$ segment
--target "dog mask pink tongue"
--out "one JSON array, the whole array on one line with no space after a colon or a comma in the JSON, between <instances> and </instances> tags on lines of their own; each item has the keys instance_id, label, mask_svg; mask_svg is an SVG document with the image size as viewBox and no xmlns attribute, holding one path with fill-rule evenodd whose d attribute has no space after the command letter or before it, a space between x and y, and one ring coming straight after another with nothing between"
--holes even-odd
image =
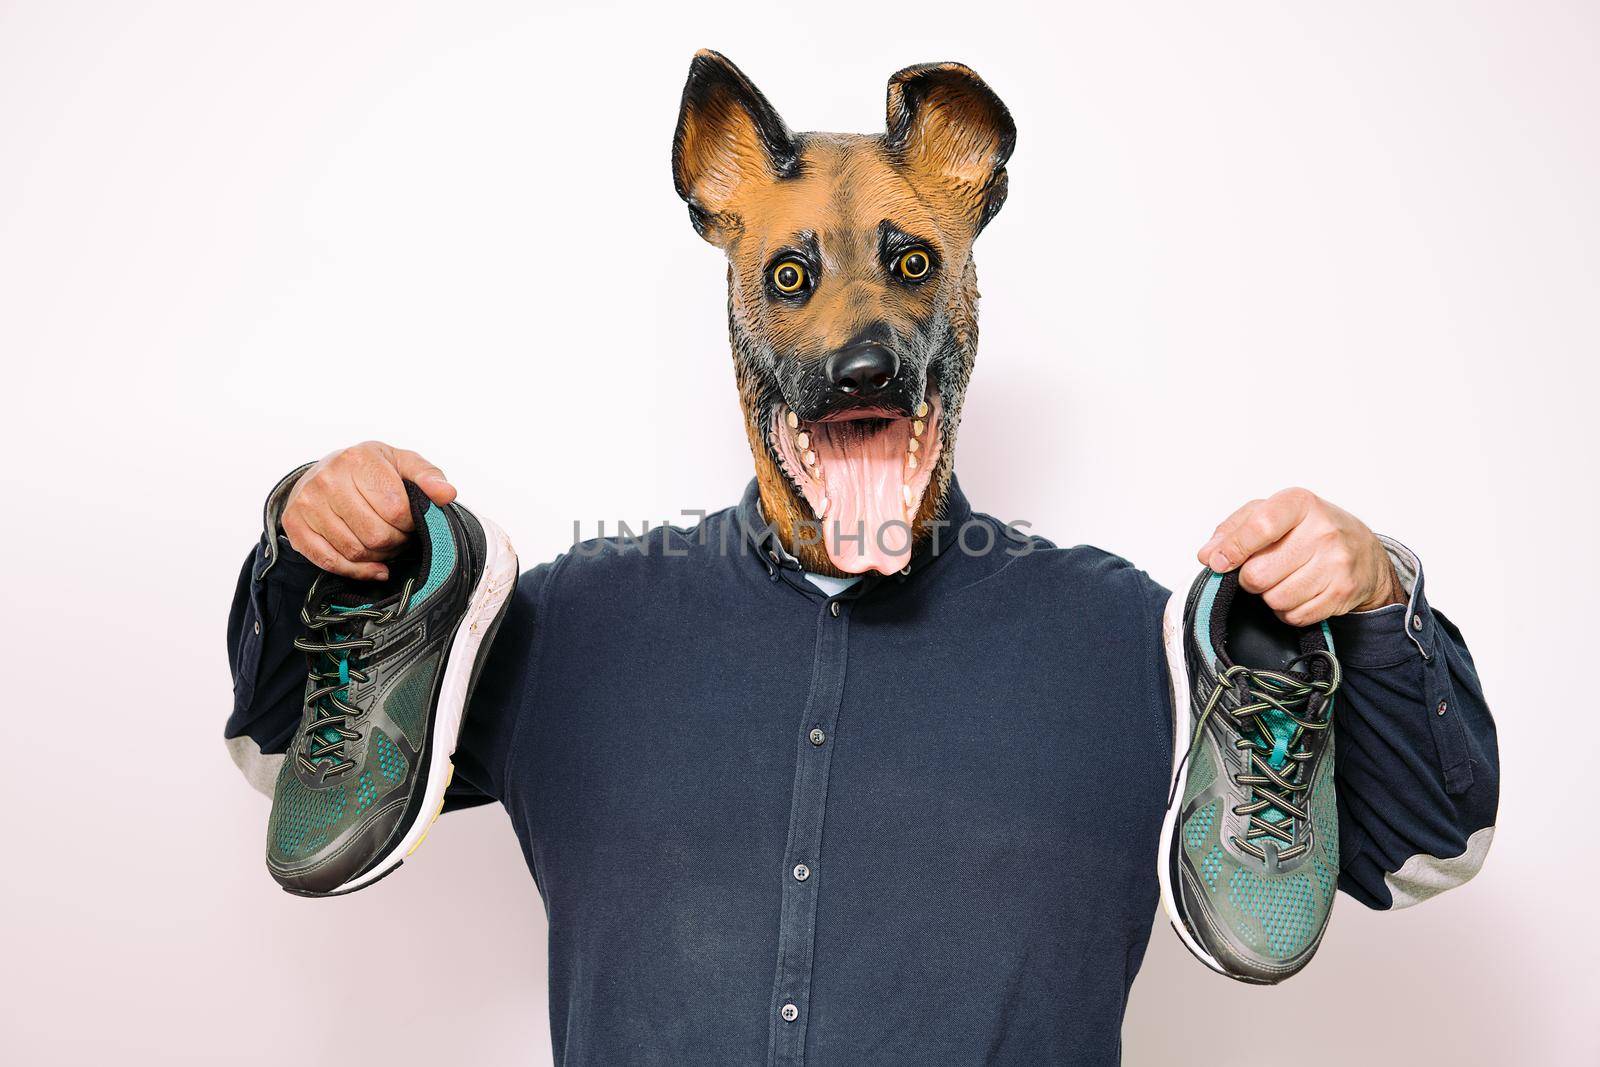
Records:
<instances>
[{"instance_id":1,"label":"dog mask pink tongue","mask_svg":"<svg viewBox=\"0 0 1600 1067\"><path fill-rule=\"evenodd\" d=\"M849 574L875 570L888 575L904 568L911 558L911 534L906 516L908 487L907 448L911 435L909 423L899 420L885 423L874 420L827 423L819 426L815 445L825 478L830 505L824 521L825 548L834 566Z\"/></svg>"}]
</instances>

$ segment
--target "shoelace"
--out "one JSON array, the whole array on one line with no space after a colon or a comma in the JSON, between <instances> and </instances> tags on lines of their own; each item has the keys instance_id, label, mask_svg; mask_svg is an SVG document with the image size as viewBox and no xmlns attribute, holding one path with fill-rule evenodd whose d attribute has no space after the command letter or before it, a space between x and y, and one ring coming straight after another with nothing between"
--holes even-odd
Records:
<instances>
[{"instance_id":1,"label":"shoelace","mask_svg":"<svg viewBox=\"0 0 1600 1067\"><path fill-rule=\"evenodd\" d=\"M354 656L373 647L376 641L358 636L361 621L373 618L386 625L406 613L415 579L408 579L389 607L380 609L373 605L357 607L328 606L312 615L311 608L318 598L321 575L314 582L301 609L301 619L311 635L294 639L294 647L315 657L308 673L314 687L306 694L306 706L314 715L306 730L305 748L295 754L301 767L314 775L319 760L328 766L328 774L337 774L356 765L346 756L345 745L361 738L352 725L364 714L362 709L349 702L348 686L366 682L369 676L354 663ZM355 634L346 629L352 621L359 627Z\"/></svg>"},{"instance_id":2,"label":"shoelace","mask_svg":"<svg viewBox=\"0 0 1600 1067\"><path fill-rule=\"evenodd\" d=\"M1194 741L1187 758L1191 758L1201 739L1205 723L1220 705L1223 692L1236 689L1241 695L1239 707L1227 710L1235 719L1241 736L1234 741L1239 750L1249 750L1244 773L1232 776L1235 783L1254 797L1253 801L1235 806L1232 812L1247 819L1246 839L1232 838L1235 848L1264 861L1267 856L1256 840L1267 836L1286 846L1277 852L1279 860L1290 860L1310 849L1313 839L1308 831L1297 846L1290 828L1296 819L1309 828L1308 806L1299 799L1312 785L1305 769L1314 754L1308 742L1309 735L1330 728L1332 699L1341 682L1341 671L1337 658L1323 649L1294 658L1285 671L1259 670L1236 665L1224 669L1196 725ZM1320 656L1330 667L1327 681L1287 672ZM1276 711L1295 724L1292 733L1279 737L1263 718ZM1323 696L1320 713L1315 719L1309 714L1311 699L1319 693ZM1275 820L1263 817L1271 809L1285 817Z\"/></svg>"}]
</instances>

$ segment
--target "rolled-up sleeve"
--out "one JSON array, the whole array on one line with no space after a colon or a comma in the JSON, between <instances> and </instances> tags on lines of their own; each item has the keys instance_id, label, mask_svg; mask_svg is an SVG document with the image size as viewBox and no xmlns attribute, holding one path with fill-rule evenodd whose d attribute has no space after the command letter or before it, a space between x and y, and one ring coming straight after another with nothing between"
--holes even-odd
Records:
<instances>
[{"instance_id":1,"label":"rolled-up sleeve","mask_svg":"<svg viewBox=\"0 0 1600 1067\"><path fill-rule=\"evenodd\" d=\"M1499 790L1499 763L1495 726L1471 656L1459 630L1427 601L1420 560L1397 541L1383 539L1408 595L1406 603L1329 620L1344 677L1334 715L1342 866L1340 888L1372 908L1406 908L1468 881L1480 869L1493 837Z\"/></svg>"},{"instance_id":2,"label":"rolled-up sleeve","mask_svg":"<svg viewBox=\"0 0 1600 1067\"><path fill-rule=\"evenodd\" d=\"M291 547L279 531L279 519L290 489L309 463L287 474L269 494L263 512L263 533L241 569L229 615L227 634L229 661L233 679L233 705L223 732L230 754L237 766L254 787L270 796L284 752L298 727L306 676L305 657L292 646L299 629L298 611L318 572L314 566Z\"/></svg>"}]
</instances>

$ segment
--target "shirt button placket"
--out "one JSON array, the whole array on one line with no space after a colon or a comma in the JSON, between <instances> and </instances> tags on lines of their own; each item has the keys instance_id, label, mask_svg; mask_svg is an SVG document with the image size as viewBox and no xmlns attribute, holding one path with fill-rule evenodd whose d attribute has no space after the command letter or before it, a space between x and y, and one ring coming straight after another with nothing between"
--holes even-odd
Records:
<instances>
[{"instance_id":1,"label":"shirt button placket","mask_svg":"<svg viewBox=\"0 0 1600 1067\"><path fill-rule=\"evenodd\" d=\"M783 883L777 964L774 980L768 1063L774 1065L803 1064L809 1008L819 886L818 869L832 752L836 746L827 743L835 731L843 695L851 600L827 600L820 610L814 681L797 733L794 791L786 850L787 866Z\"/></svg>"}]
</instances>

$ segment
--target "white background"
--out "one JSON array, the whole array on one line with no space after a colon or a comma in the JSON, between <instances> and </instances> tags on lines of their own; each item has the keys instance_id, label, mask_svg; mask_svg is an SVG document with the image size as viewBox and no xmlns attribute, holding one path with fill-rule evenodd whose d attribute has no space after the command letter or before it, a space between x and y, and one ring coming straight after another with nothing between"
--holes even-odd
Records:
<instances>
[{"instance_id":1,"label":"white background","mask_svg":"<svg viewBox=\"0 0 1600 1067\"><path fill-rule=\"evenodd\" d=\"M543 909L499 808L450 816L400 875L352 898L311 903L279 893L261 865L267 802L239 779L220 740L231 697L222 639L228 602L267 488L291 465L370 436L416 448L443 465L470 504L500 521L532 564L571 542L573 520L665 518L734 501L749 474L726 347L722 262L691 230L670 183L667 146L692 49L726 51L799 129L880 130L886 76L910 62L957 58L977 68L1011 106L1020 131L1009 204L978 244L984 336L960 442L960 474L975 505L1067 543L1092 542L1132 558L1169 585L1188 579L1198 543L1239 502L1293 483L1310 486L1421 553L1432 597L1467 633L1500 722L1505 787L1497 843L1478 881L1413 911L1377 915L1344 898L1315 965L1281 989L1248 989L1204 973L1160 922L1126 1016L1126 1063L1174 1064L1200 1039L1235 1063L1595 1064L1600 947L1593 924L1595 500L1600 18L1589 4L1081 5L649 4L178 3L0 2L0 330L5 664L0 1058L10 1063L500 1064L548 1062Z\"/></svg>"}]
</instances>

